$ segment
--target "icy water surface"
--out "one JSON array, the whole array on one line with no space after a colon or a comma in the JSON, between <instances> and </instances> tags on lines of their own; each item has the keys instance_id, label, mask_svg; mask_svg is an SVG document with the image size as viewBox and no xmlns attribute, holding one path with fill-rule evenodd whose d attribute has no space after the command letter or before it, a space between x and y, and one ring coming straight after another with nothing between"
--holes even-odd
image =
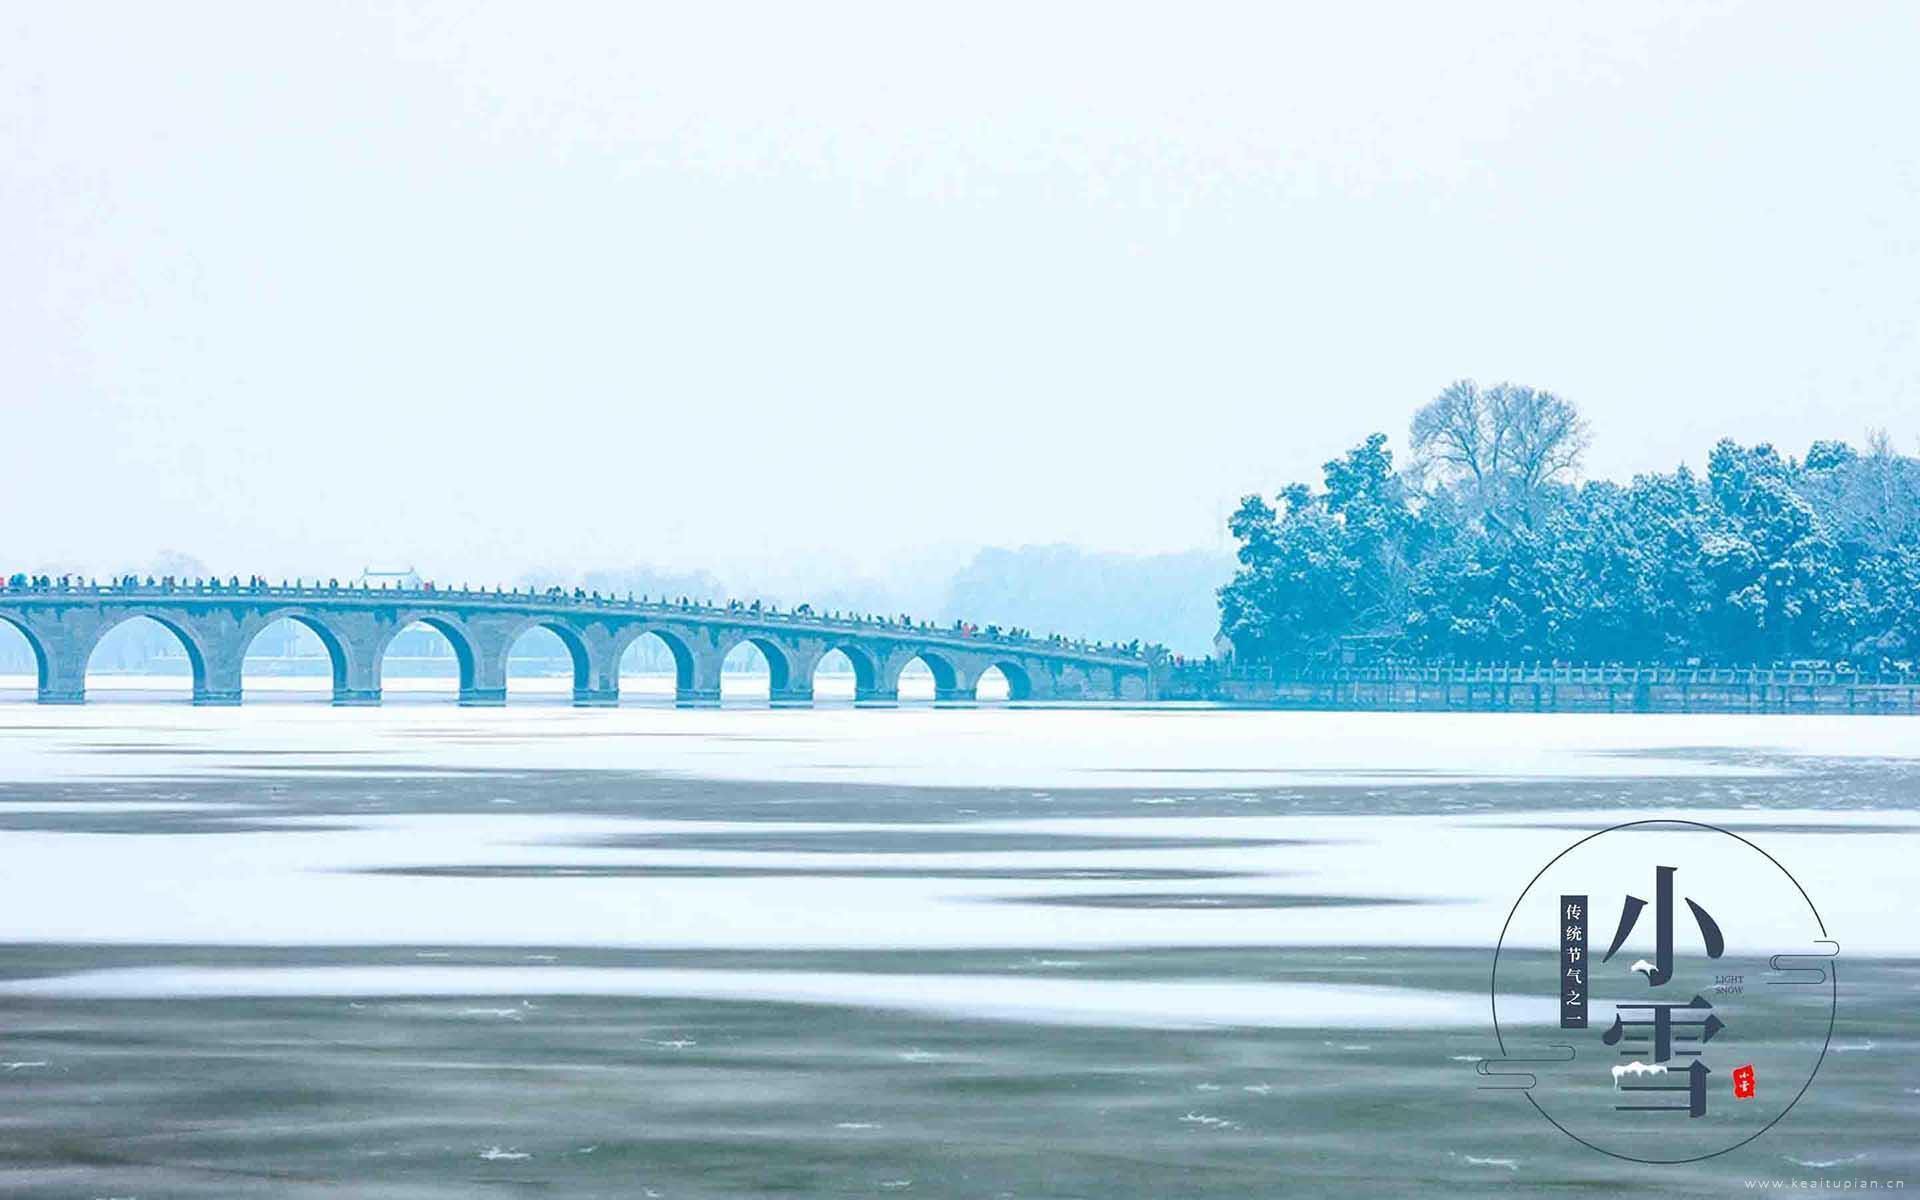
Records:
<instances>
[{"instance_id":1,"label":"icy water surface","mask_svg":"<svg viewBox=\"0 0 1920 1200\"><path fill-rule=\"evenodd\" d=\"M538 704L491 711L406 703L367 712L288 703L219 711L127 701L71 710L0 707L0 1194L30 1196L580 1195L1237 1196L1618 1189L1725 1195L1755 1180L1914 1178L1920 1111L1920 965L1911 921L1920 727L1903 719L1302 714L1126 709L576 711ZM1638 1167L1584 1151L1473 1072L1495 1049L1487 1014L1490 953L1509 905L1541 864L1588 829L1671 813L1738 830L1793 866L1846 950L1838 1027L1819 1080L1779 1128L1739 1153L1689 1167Z\"/></svg>"}]
</instances>

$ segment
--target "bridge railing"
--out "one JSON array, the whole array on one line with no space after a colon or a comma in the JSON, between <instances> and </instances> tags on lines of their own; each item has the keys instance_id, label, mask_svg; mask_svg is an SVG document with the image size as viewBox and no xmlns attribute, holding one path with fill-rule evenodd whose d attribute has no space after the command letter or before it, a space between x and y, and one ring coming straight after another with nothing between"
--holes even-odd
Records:
<instances>
[{"instance_id":1,"label":"bridge railing","mask_svg":"<svg viewBox=\"0 0 1920 1200\"><path fill-rule=\"evenodd\" d=\"M46 583L16 583L11 579L0 579L0 598L53 594L131 600L187 596L210 596L288 600L330 600L372 598L418 604L510 604L518 606L562 606L644 614L785 624L857 633L891 633L1016 647L1035 653L1060 652L1145 665L1155 655L1153 646L1121 647L1062 637L1009 634L1005 629L967 624L966 628L942 627L929 622L911 623L878 615L829 614L783 610L757 603L635 599L579 589L445 588L432 584L409 588L347 583L314 584L204 579L151 583L107 583L54 580Z\"/></svg>"},{"instance_id":2,"label":"bridge railing","mask_svg":"<svg viewBox=\"0 0 1920 1200\"><path fill-rule=\"evenodd\" d=\"M1756 664L1732 666L1633 664L1412 664L1300 667L1252 664L1212 670L1211 677L1239 682L1459 684L1714 686L1783 686L1880 685L1907 686L1920 684L1920 669Z\"/></svg>"}]
</instances>

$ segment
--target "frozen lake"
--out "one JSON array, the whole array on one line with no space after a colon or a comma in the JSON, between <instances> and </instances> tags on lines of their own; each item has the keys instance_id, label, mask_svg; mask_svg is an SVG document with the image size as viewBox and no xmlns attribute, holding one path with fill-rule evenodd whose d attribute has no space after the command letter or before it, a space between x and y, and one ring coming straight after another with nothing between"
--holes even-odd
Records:
<instances>
[{"instance_id":1,"label":"frozen lake","mask_svg":"<svg viewBox=\"0 0 1920 1200\"><path fill-rule=\"evenodd\" d=\"M1470 1063L1493 1052L1486 1023L1488 958L1508 908L1539 866L1583 833L1622 820L1673 814L1739 831L1793 868L1852 961L1842 1044L1860 1044L1792 1116L1884 1177L1913 1166L1915 995L1912 864L1919 824L1920 726L1899 718L1364 714L1103 708L568 709L534 683L527 703L488 711L407 699L372 711L287 701L220 710L149 701L133 686L79 710L0 705L0 1086L13 1094L0 1181L7 1194L294 1194L340 1184L421 1197L538 1185L565 1194L727 1195L778 1190L817 1194L1241 1195L1295 1187L1582 1186L1612 1177L1527 1114L1460 1115L1480 1099ZM1676 1185L1706 1192L1797 1169L1761 1142L1743 1169L1687 1167ZM1760 953L1749 925L1728 928L1729 946Z\"/></svg>"}]
</instances>

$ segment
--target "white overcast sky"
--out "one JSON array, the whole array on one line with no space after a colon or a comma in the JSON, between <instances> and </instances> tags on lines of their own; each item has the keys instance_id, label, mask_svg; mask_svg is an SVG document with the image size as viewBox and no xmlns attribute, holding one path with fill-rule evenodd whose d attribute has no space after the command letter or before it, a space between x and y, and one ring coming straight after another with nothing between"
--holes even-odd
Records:
<instances>
[{"instance_id":1,"label":"white overcast sky","mask_svg":"<svg viewBox=\"0 0 1920 1200\"><path fill-rule=\"evenodd\" d=\"M1885 426L1906 450L1920 444L1920 4L1299 4L605 5L529 3L363 9L343 4L10 4L0 27L0 563L138 564L177 548L227 571L313 574L411 562L442 575L508 578L538 565L771 565L886 576L937 547L1063 541L1141 552L1222 545L1221 520L1244 491L1273 491L1377 428L1402 445L1410 410L1456 376L1521 380L1569 395L1593 418L1590 476L1697 463L1723 434L1790 447Z\"/></svg>"}]
</instances>

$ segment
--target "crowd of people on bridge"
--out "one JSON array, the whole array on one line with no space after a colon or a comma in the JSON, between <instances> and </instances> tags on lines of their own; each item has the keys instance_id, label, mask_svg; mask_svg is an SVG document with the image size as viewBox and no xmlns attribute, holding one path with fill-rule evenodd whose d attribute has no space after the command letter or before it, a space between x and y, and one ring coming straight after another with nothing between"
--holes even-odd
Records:
<instances>
[{"instance_id":1,"label":"crowd of people on bridge","mask_svg":"<svg viewBox=\"0 0 1920 1200\"><path fill-rule=\"evenodd\" d=\"M727 600L723 606L682 595L676 598L626 595L623 602L618 596L581 588L470 589L464 584L455 591L445 592L425 580L412 588L394 588L389 581L325 581L283 580L277 585L259 575L197 578L129 574L113 577L104 590L97 579L68 575L14 573L0 582L0 593L54 591L180 593L320 593L408 591L459 598L492 599L513 595L598 605L621 604L666 607L694 613L733 613L759 617L823 621L893 630L913 630L994 641L1038 645L1049 649L1150 658L1157 650L1137 640L1111 644L1053 635L1037 637L1031 630L1017 626L979 625L956 619L949 630L939 630L932 621L918 621L910 614L887 615L834 610L822 614L804 602L783 615L778 606L760 601Z\"/></svg>"}]
</instances>

